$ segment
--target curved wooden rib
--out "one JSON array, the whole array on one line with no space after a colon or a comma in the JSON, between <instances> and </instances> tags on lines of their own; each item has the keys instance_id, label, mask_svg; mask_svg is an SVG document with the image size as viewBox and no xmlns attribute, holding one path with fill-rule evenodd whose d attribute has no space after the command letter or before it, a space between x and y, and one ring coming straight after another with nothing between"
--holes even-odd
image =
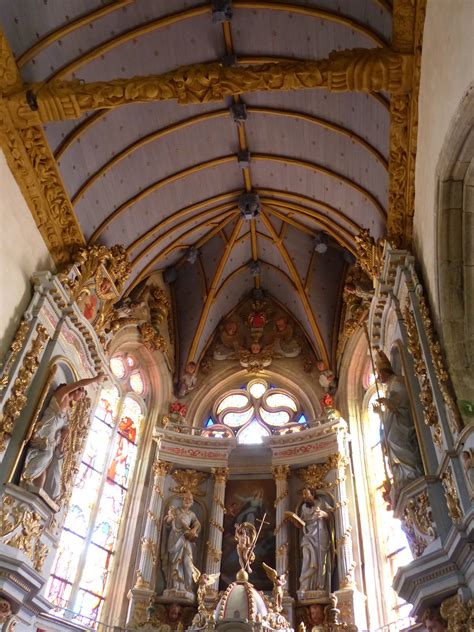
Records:
<instances>
[{"instance_id":1,"label":"curved wooden rib","mask_svg":"<svg viewBox=\"0 0 474 632\"><path fill-rule=\"evenodd\" d=\"M229 240L225 247L224 252L218 265L209 288L205 303L188 353L188 362L194 359L202 332L211 307L215 299L215 296L219 281L235 242L240 232L244 220L240 217L237 221L233 229Z\"/></svg>"},{"instance_id":2,"label":"curved wooden rib","mask_svg":"<svg viewBox=\"0 0 474 632\"><path fill-rule=\"evenodd\" d=\"M49 34L37 42L18 57L16 61L18 67L21 68L45 48L56 41L96 20L133 3L135 0L116 0L116 1L93 11L70 22Z\"/></svg>"},{"instance_id":3,"label":"curved wooden rib","mask_svg":"<svg viewBox=\"0 0 474 632\"><path fill-rule=\"evenodd\" d=\"M230 273L222 282L216 292L215 298L217 299L218 296L224 288L234 277L248 269L248 263L246 263L241 266ZM267 266L271 268L280 274L285 277L289 284L296 290L296 287L292 279L282 270L273 264L265 260L259 259L260 263Z\"/></svg>"},{"instance_id":4,"label":"curved wooden rib","mask_svg":"<svg viewBox=\"0 0 474 632\"><path fill-rule=\"evenodd\" d=\"M301 279L292 260L270 221L263 210L259 216L264 224L285 262L296 287L299 296L311 327L312 332L314 336L321 355L321 359L329 365L329 358L327 350L306 293Z\"/></svg>"},{"instance_id":5,"label":"curved wooden rib","mask_svg":"<svg viewBox=\"0 0 474 632\"><path fill-rule=\"evenodd\" d=\"M214 159L198 164L166 177L159 181L152 184L125 202L105 219L94 232L89 241L91 244L95 243L100 236L112 222L131 206L137 203L152 193L169 184L205 169L213 167L231 162L235 162L238 158L234 155L230 155Z\"/></svg>"},{"instance_id":6,"label":"curved wooden rib","mask_svg":"<svg viewBox=\"0 0 474 632\"><path fill-rule=\"evenodd\" d=\"M210 4L195 7L148 22L110 39L68 63L47 78L46 81L61 79L113 49L133 39L173 24L202 15L210 11ZM352 30L360 33L379 46L387 45L384 39L364 25L351 18L325 10L287 3L283 4L267 2L234 2L234 9L253 9L257 8L273 10L282 10L293 13L297 13L339 24Z\"/></svg>"},{"instance_id":7,"label":"curved wooden rib","mask_svg":"<svg viewBox=\"0 0 474 632\"><path fill-rule=\"evenodd\" d=\"M146 135L140 138L126 147L121 151L115 155L89 178L85 181L72 197L71 201L74 205L78 198L86 193L88 189L108 171L124 159L148 144L154 141L198 123L218 118L222 118L229 115L229 111L227 109L208 112L188 118Z\"/></svg>"},{"instance_id":8,"label":"curved wooden rib","mask_svg":"<svg viewBox=\"0 0 474 632\"><path fill-rule=\"evenodd\" d=\"M200 248L217 234L221 232L226 225L232 220L236 213L230 213L225 219L202 236L198 241L193 244L196 248ZM156 264L158 260L158 257L154 257L142 270L136 278L131 283L127 289L125 295L127 295L148 275L153 272L153 268ZM179 259L175 265L179 267L184 264L185 260L184 256Z\"/></svg>"},{"instance_id":9,"label":"curved wooden rib","mask_svg":"<svg viewBox=\"0 0 474 632\"><path fill-rule=\"evenodd\" d=\"M376 197L367 190L349 178L335 172L330 169L308 161L283 156L268 154L252 154L252 161L267 161L297 166L325 175L342 182L364 196L370 201L384 221L386 220L386 212L381 204Z\"/></svg>"},{"instance_id":10,"label":"curved wooden rib","mask_svg":"<svg viewBox=\"0 0 474 632\"><path fill-rule=\"evenodd\" d=\"M171 175L157 182L152 184L125 202L106 218L94 232L88 243L95 243L100 236L112 222L130 207L154 192L171 183L208 168L237 161L237 157L233 155L216 158L198 164ZM274 162L299 166L330 177L344 183L363 195L373 204L377 211L385 221L386 217L386 213L377 199L368 191L350 179L327 168L307 161L282 156L266 154L253 154L251 160L258 161L262 161L266 160Z\"/></svg>"},{"instance_id":11,"label":"curved wooden rib","mask_svg":"<svg viewBox=\"0 0 474 632\"><path fill-rule=\"evenodd\" d=\"M360 231L361 226L341 211L320 200L316 200L299 193L284 191L275 189L257 188L256 191L261 196L276 196L276 201L280 200L280 199L286 203L286 198L292 200L301 205L301 208L305 208L305 204L313 205L321 209L323 209L339 218L346 223L351 226L356 233ZM269 198L266 203L273 203L273 199ZM308 211L312 211L312 209L306 207Z\"/></svg>"},{"instance_id":12,"label":"curved wooden rib","mask_svg":"<svg viewBox=\"0 0 474 632\"><path fill-rule=\"evenodd\" d=\"M177 122L140 138L126 147L107 162L83 183L70 200L73 204L92 187L94 183L121 161L148 144L173 133L194 125L214 119L228 117L230 112L221 109L194 116ZM380 152L363 138L341 125L336 124L321 118L295 111L272 108L247 106L247 112L253 114L261 114L284 117L304 121L342 135L360 145L378 160L384 168L388 170L388 163ZM98 119L103 115L99 113L95 115ZM245 143L241 143L241 149L245 149ZM62 142L61 148L68 139ZM239 126L240 133L243 126ZM85 126L86 122L81 125Z\"/></svg>"},{"instance_id":13,"label":"curved wooden rib","mask_svg":"<svg viewBox=\"0 0 474 632\"><path fill-rule=\"evenodd\" d=\"M340 227L341 232L345 233L344 238L339 235L332 227L329 222L329 220L325 221L321 218L311 217L316 222L336 241L344 248L348 250L355 255L356 251L352 235ZM309 227L303 224L266 204L261 205L270 213L279 219L308 234L315 236L316 232ZM296 212L292 210L289 212Z\"/></svg>"},{"instance_id":14,"label":"curved wooden rib","mask_svg":"<svg viewBox=\"0 0 474 632\"><path fill-rule=\"evenodd\" d=\"M234 200L244 191L240 190L236 190L230 192L217 195L197 203L195 203L168 216L155 225L134 241L131 245L127 247L127 252L130 253L139 246L156 232L162 229L169 224L175 222L185 216L217 202L219 203L230 198ZM218 209L218 207L214 207L214 211Z\"/></svg>"},{"instance_id":15,"label":"curved wooden rib","mask_svg":"<svg viewBox=\"0 0 474 632\"><path fill-rule=\"evenodd\" d=\"M237 215L238 211L233 204L233 207L217 214L184 232L177 237L169 244L160 251L154 258L154 262L156 262L163 258L168 256L179 244L181 241L183 247L189 248L191 244L183 244L182 242L192 235L211 223L213 224L218 220L223 220L227 218L234 217ZM170 229L165 235L160 236L159 240L165 239L170 236L174 229ZM132 264L132 268L138 264L138 260L142 258L140 252L140 256L135 259ZM188 223L188 221L181 223L183 224ZM179 228L183 228L182 224Z\"/></svg>"},{"instance_id":16,"label":"curved wooden rib","mask_svg":"<svg viewBox=\"0 0 474 632\"><path fill-rule=\"evenodd\" d=\"M62 141L54 152L54 157L58 163L62 156L73 143L87 130L95 124L111 110L104 110L103 109L95 112L91 115L79 125L72 130Z\"/></svg>"}]
</instances>

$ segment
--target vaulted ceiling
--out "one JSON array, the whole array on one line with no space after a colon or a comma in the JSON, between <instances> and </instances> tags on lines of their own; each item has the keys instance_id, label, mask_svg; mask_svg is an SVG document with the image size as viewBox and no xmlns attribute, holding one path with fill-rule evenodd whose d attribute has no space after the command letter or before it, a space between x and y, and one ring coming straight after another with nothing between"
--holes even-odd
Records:
<instances>
[{"instance_id":1,"label":"vaulted ceiling","mask_svg":"<svg viewBox=\"0 0 474 632\"><path fill-rule=\"evenodd\" d=\"M335 93L312 89L292 92L253 92L218 103L180 106L174 101L135 104L89 114L78 120L49 123L44 129L86 240L90 243L125 244L134 268L128 286L128 293L155 270L177 269L174 285L181 365L188 359L199 359L220 319L256 287L265 290L286 307L304 328L319 357L334 362L343 284L358 230L367 227L376 239L385 232L388 180L387 164L390 119L388 96L355 92ZM284 59L321 59L334 50L376 47L389 44L391 33L391 6L387 0L330 0L282 2L234 1L231 21L213 21L212 2L186 0L120 0L113 2L94 0L18 0L2 4L2 25L26 82L47 82L54 78L102 81L170 71L184 65L221 60L226 64L253 64ZM261 209L257 219L243 219L239 210L239 196L251 191L260 195ZM314 238L323 234L329 249L321 255L314 249ZM236 123L234 114L239 104L246 104L245 120ZM195 261L189 256L192 245L199 250Z\"/></svg>"}]
</instances>

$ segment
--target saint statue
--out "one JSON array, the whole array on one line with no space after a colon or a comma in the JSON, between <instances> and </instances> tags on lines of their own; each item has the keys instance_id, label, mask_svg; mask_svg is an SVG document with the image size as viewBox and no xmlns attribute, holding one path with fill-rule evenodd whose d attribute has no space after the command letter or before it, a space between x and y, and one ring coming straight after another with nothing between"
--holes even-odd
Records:
<instances>
[{"instance_id":1,"label":"saint statue","mask_svg":"<svg viewBox=\"0 0 474 632\"><path fill-rule=\"evenodd\" d=\"M59 385L52 395L49 404L37 422L30 440L21 480L30 483L41 490L47 485L45 490L53 500L59 497L61 493L61 474L63 459L69 431L69 414L74 403L84 398L86 394L85 387L93 383L102 382L107 379L105 375L98 375L94 377L83 379L73 383Z\"/></svg>"},{"instance_id":2,"label":"saint statue","mask_svg":"<svg viewBox=\"0 0 474 632\"><path fill-rule=\"evenodd\" d=\"M299 582L299 588L300 592L309 591L322 591L329 592L331 587L333 541L331 523L331 507L326 503L320 500L309 488L304 488L303 493L303 502L298 515L291 512L286 512L285 517L291 520L294 524L302 529L300 544L302 560Z\"/></svg>"},{"instance_id":3,"label":"saint statue","mask_svg":"<svg viewBox=\"0 0 474 632\"><path fill-rule=\"evenodd\" d=\"M395 503L401 489L409 482L417 479L424 474L413 420L410 407L410 401L405 382L404 377L395 374L389 360L383 351L379 350L375 359L379 381L386 386L385 397L378 398L373 410L380 415L383 422L382 441L386 449L393 477L393 494L392 502Z\"/></svg>"},{"instance_id":4,"label":"saint statue","mask_svg":"<svg viewBox=\"0 0 474 632\"><path fill-rule=\"evenodd\" d=\"M189 594L193 599L193 545L198 539L201 526L196 514L191 510L194 500L190 491L184 493L180 507L170 506L167 514L164 519L166 534L164 541L164 556L163 565L166 582L166 589Z\"/></svg>"},{"instance_id":5,"label":"saint statue","mask_svg":"<svg viewBox=\"0 0 474 632\"><path fill-rule=\"evenodd\" d=\"M237 543L237 551L240 565L242 570L246 571L248 574L252 573L251 563L255 560L254 550L257 538L257 531L254 525L248 522L243 522L245 523L235 525L235 539Z\"/></svg>"}]
</instances>

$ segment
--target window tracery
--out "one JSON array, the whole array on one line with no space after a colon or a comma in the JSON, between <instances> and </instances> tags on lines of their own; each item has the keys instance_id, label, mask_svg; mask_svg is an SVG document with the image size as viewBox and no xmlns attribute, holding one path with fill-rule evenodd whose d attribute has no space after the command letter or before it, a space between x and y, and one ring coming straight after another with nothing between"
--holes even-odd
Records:
<instances>
[{"instance_id":1,"label":"window tracery","mask_svg":"<svg viewBox=\"0 0 474 632\"><path fill-rule=\"evenodd\" d=\"M207 429L203 432L207 436L216 437L229 436L229 429L237 438L238 443L247 444L255 444L262 443L264 437L268 437L272 434L283 434L287 432L297 432L306 427L307 422L298 400L290 392L268 384L265 380L256 379L238 389L231 390L219 397L214 406L211 417L204 424Z\"/></svg>"},{"instance_id":2,"label":"window tracery","mask_svg":"<svg viewBox=\"0 0 474 632\"><path fill-rule=\"evenodd\" d=\"M141 374L131 372L139 367L138 360L129 356L119 356L112 359L110 364L114 375L121 375L120 387L114 386L102 389L94 414L82 460L75 480L70 504L45 595L54 606L53 612L74 621L94 628L98 621L106 597L107 585L113 563L126 495L132 479L140 434L146 412L144 401L136 394L136 388L141 384L145 387ZM141 382L136 382L133 390L132 379L134 375L140 375Z\"/></svg>"}]
</instances>

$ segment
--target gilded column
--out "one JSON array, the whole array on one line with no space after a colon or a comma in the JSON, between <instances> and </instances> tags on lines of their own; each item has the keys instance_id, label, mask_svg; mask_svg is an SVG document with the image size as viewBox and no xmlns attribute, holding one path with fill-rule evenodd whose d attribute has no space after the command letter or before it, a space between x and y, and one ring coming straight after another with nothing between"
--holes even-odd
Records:
<instances>
[{"instance_id":1,"label":"gilded column","mask_svg":"<svg viewBox=\"0 0 474 632\"><path fill-rule=\"evenodd\" d=\"M147 514L147 518L142 543L141 553L137 575L137 583L142 588L151 586L153 571L156 564L160 542L160 527L164 485L166 475L171 467L171 463L164 462L157 460L153 465L154 481Z\"/></svg>"},{"instance_id":2,"label":"gilded column","mask_svg":"<svg viewBox=\"0 0 474 632\"><path fill-rule=\"evenodd\" d=\"M275 531L276 539L276 570L279 575L283 574L288 568L288 525L284 518L285 511L288 511L288 478L290 470L289 466L285 465L272 467L272 471L276 484L276 498L275 502L276 514L276 527Z\"/></svg>"},{"instance_id":3,"label":"gilded column","mask_svg":"<svg viewBox=\"0 0 474 632\"><path fill-rule=\"evenodd\" d=\"M213 500L211 511L211 516L209 522L209 539L207 542L207 548L206 573L209 574L217 573L220 569L222 550L223 526L225 509L224 504L226 483L228 475L228 468L212 468L212 473L215 481L214 485ZM209 587L211 591L218 591L218 579Z\"/></svg>"},{"instance_id":4,"label":"gilded column","mask_svg":"<svg viewBox=\"0 0 474 632\"><path fill-rule=\"evenodd\" d=\"M336 454L331 456L329 462L332 467L331 471L327 478L334 489L335 507L334 515L335 521L337 561L340 580L340 589L354 587L354 582L353 575L355 567L355 563L353 559L351 528L349 517L347 493L345 484L346 476L346 468L348 464L347 458L341 454Z\"/></svg>"}]
</instances>

